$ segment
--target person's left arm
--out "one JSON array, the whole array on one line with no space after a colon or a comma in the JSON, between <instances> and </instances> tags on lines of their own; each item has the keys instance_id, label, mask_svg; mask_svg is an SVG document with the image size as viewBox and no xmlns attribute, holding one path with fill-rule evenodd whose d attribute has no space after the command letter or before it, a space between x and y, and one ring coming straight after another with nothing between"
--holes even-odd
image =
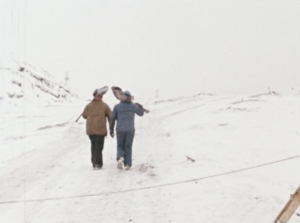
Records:
<instances>
[{"instance_id":1,"label":"person's left arm","mask_svg":"<svg viewBox=\"0 0 300 223\"><path fill-rule=\"evenodd\" d=\"M82 117L85 119L87 119L88 113L88 106L86 106L82 114Z\"/></svg>"}]
</instances>

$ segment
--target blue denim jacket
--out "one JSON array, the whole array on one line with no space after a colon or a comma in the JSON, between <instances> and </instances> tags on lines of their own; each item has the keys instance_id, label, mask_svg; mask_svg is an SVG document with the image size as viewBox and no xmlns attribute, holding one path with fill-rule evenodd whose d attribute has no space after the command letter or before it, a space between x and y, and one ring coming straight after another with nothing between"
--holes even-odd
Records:
<instances>
[{"instance_id":1,"label":"blue denim jacket","mask_svg":"<svg viewBox=\"0 0 300 223\"><path fill-rule=\"evenodd\" d=\"M116 131L133 131L135 130L134 123L135 114L140 115L138 116L143 116L144 112L141 108L140 108L134 103L123 101L118 104L114 106L111 117L110 122L110 131L113 131L115 123L117 120L117 124Z\"/></svg>"}]
</instances>

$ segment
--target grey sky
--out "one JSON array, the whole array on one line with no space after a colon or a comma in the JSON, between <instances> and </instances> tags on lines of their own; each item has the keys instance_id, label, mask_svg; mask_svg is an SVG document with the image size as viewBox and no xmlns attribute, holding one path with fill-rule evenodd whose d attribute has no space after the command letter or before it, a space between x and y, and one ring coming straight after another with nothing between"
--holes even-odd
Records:
<instances>
[{"instance_id":1,"label":"grey sky","mask_svg":"<svg viewBox=\"0 0 300 223\"><path fill-rule=\"evenodd\" d=\"M1 21L1 44L2 58L9 57L11 53L20 61L24 60L36 66L40 66L62 79L68 70L71 85L82 97L89 97L95 87L118 85L131 91L137 98L148 99L155 98L157 88L159 97L184 96L204 92L222 94L253 94L266 91L269 86L275 91L286 92L300 90L300 1L257 0L245 1L236 0L220 1L213 0L207 1L193 0L110 1L54 0L50 1L32 0L11 0L0 3Z\"/></svg>"}]
</instances>

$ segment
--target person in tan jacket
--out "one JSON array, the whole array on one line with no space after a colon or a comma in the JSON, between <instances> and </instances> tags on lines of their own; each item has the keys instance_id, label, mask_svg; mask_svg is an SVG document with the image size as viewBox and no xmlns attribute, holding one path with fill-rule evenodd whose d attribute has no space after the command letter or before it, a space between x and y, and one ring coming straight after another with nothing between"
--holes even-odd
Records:
<instances>
[{"instance_id":1,"label":"person in tan jacket","mask_svg":"<svg viewBox=\"0 0 300 223\"><path fill-rule=\"evenodd\" d=\"M94 98L89 104L87 104L82 114L82 118L86 119L86 134L88 135L91 142L91 161L95 169L101 169L103 165L102 151L104 146L104 139L107 134L106 120L109 125L111 114L111 109L106 103L102 101L103 94L99 94L96 88L93 94Z\"/></svg>"}]
</instances>

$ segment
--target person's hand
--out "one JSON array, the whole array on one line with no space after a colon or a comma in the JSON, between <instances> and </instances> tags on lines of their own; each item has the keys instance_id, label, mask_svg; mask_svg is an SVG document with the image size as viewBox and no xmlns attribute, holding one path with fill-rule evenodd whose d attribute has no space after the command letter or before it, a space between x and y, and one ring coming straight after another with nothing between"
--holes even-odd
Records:
<instances>
[{"instance_id":1,"label":"person's hand","mask_svg":"<svg viewBox=\"0 0 300 223\"><path fill-rule=\"evenodd\" d=\"M112 131L110 131L110 134L113 139L114 136L114 132Z\"/></svg>"}]
</instances>

